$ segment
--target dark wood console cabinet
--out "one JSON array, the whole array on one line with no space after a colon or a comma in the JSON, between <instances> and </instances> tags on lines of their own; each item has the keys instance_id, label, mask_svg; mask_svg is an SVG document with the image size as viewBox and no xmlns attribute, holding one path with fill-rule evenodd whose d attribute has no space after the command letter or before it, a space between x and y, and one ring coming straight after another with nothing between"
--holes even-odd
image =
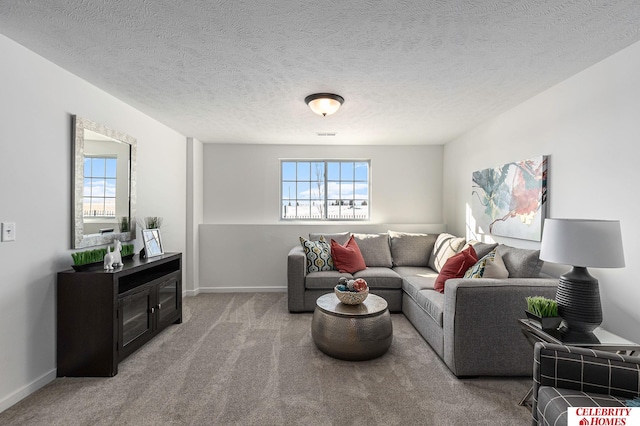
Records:
<instances>
[{"instance_id":1,"label":"dark wood console cabinet","mask_svg":"<svg viewBox=\"0 0 640 426\"><path fill-rule=\"evenodd\" d=\"M169 325L182 323L182 257L180 253L168 253L163 255L147 259L140 259L136 256L124 260L124 266L106 272L101 267L81 272L70 270L58 273L57 280L57 376L115 376L118 371L118 363L143 345Z\"/></svg>"}]
</instances>

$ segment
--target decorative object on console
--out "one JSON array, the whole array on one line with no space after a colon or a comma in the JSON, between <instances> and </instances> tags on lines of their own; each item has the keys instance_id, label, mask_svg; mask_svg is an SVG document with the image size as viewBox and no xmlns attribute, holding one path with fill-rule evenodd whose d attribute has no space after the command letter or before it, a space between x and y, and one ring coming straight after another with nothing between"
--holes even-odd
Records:
<instances>
[{"instance_id":1,"label":"decorative object on console","mask_svg":"<svg viewBox=\"0 0 640 426\"><path fill-rule=\"evenodd\" d=\"M107 252L104 258L103 269L108 270L112 270L116 267L120 267L123 266L122 258L121 254L122 246L121 242L118 240L114 241L113 251L110 251L110 247L107 247Z\"/></svg>"},{"instance_id":2,"label":"decorative object on console","mask_svg":"<svg viewBox=\"0 0 640 426\"><path fill-rule=\"evenodd\" d=\"M568 329L578 332L590 332L602 323L602 311L599 292L598 280L589 274L587 267L608 268L617 268L625 266L620 225L620 221L576 219L545 219L540 255L542 260L560 264L571 265L573 269L560 277L556 297L559 309L559 313Z\"/></svg>"},{"instance_id":3,"label":"decorative object on console","mask_svg":"<svg viewBox=\"0 0 640 426\"><path fill-rule=\"evenodd\" d=\"M158 229L162 226L163 218L161 217L146 217L145 220L145 228L148 229Z\"/></svg>"},{"instance_id":4,"label":"decorative object on console","mask_svg":"<svg viewBox=\"0 0 640 426\"><path fill-rule=\"evenodd\" d=\"M144 256L140 257L150 258L156 256L162 255L164 252L159 229L143 229L142 233L144 245Z\"/></svg>"},{"instance_id":5,"label":"decorative object on console","mask_svg":"<svg viewBox=\"0 0 640 426\"><path fill-rule=\"evenodd\" d=\"M324 117L325 116L335 113L344 102L344 98L338 95L329 93L317 93L308 96L305 98L305 102L313 112Z\"/></svg>"},{"instance_id":6,"label":"decorative object on console","mask_svg":"<svg viewBox=\"0 0 640 426\"><path fill-rule=\"evenodd\" d=\"M526 296L527 306L526 314L532 324L541 329L557 329L560 325L562 319L558 314L558 306L556 301L542 296Z\"/></svg>"},{"instance_id":7,"label":"decorative object on console","mask_svg":"<svg viewBox=\"0 0 640 426\"><path fill-rule=\"evenodd\" d=\"M130 231L129 224L129 218L125 216L124 216L120 218L120 232L128 232Z\"/></svg>"},{"instance_id":8,"label":"decorative object on console","mask_svg":"<svg viewBox=\"0 0 640 426\"><path fill-rule=\"evenodd\" d=\"M478 228L493 235L537 241L541 240L542 226L546 211L547 183L547 155L510 163L496 167L473 172L472 177L472 213Z\"/></svg>"},{"instance_id":9,"label":"decorative object on console","mask_svg":"<svg viewBox=\"0 0 640 426\"><path fill-rule=\"evenodd\" d=\"M75 271L83 271L98 267L102 267L104 264L104 259L107 252L107 248L98 248L100 249L95 249L72 253L71 256L74 262L72 266ZM121 255L123 259L132 257L134 253L134 244L122 244Z\"/></svg>"}]
</instances>

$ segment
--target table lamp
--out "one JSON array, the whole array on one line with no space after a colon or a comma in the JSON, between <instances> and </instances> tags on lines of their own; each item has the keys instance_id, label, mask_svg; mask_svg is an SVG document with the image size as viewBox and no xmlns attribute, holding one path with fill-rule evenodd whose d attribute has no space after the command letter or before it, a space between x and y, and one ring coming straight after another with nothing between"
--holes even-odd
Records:
<instances>
[{"instance_id":1,"label":"table lamp","mask_svg":"<svg viewBox=\"0 0 640 426\"><path fill-rule=\"evenodd\" d=\"M598 280L589 274L587 267L606 268L617 268L625 266L620 225L618 221L577 219L545 219L540 252L540 260L573 266L572 270L560 276L556 297L559 313L567 329L577 332L590 332L602 323L602 311L599 292Z\"/></svg>"}]
</instances>

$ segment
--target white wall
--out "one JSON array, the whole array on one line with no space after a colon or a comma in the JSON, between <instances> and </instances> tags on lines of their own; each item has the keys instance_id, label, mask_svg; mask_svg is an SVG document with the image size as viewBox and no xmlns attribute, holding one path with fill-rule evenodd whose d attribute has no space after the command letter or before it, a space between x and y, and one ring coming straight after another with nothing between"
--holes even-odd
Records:
<instances>
[{"instance_id":1,"label":"white wall","mask_svg":"<svg viewBox=\"0 0 640 426\"><path fill-rule=\"evenodd\" d=\"M640 135L640 43L637 43L471 131L444 146L444 218L453 233L464 234L466 230L466 207L471 197L471 175L473 171L543 154L549 155L548 217L567 217L621 220L626 269L589 269L599 280L604 314L604 327L633 341L640 343L640 289L638 285L640 248L637 237L640 233L640 223L637 217L640 201L637 195L637 169ZM539 243L517 240L499 239L508 244L524 247L539 247ZM569 268L556 266L562 274Z\"/></svg>"},{"instance_id":2,"label":"white wall","mask_svg":"<svg viewBox=\"0 0 640 426\"><path fill-rule=\"evenodd\" d=\"M331 146L206 144L204 150L204 223L226 223L235 224L280 223L280 158L327 159L371 159L371 223L440 223L442 213L440 201L442 194L442 146Z\"/></svg>"},{"instance_id":3,"label":"white wall","mask_svg":"<svg viewBox=\"0 0 640 426\"><path fill-rule=\"evenodd\" d=\"M0 222L12 221L17 223L16 241L0 243L0 412L55 377L56 320L55 316L56 272L70 268L71 200L71 115L76 114L136 137L138 143L137 216L164 216L163 241L167 251L185 251L186 159L186 138L111 96L0 35L0 45L2 94L0 101Z\"/></svg>"},{"instance_id":4,"label":"white wall","mask_svg":"<svg viewBox=\"0 0 640 426\"><path fill-rule=\"evenodd\" d=\"M285 290L286 284L286 255L291 247L298 243L298 237L320 229L340 231L383 232L389 230L417 230L431 229L424 224L442 224L442 146L338 146L244 145L204 144L204 224L200 226L200 290L207 291ZM286 222L280 220L280 158L359 159L371 159L371 220L367 222L333 222L329 225L321 222Z\"/></svg>"}]
</instances>

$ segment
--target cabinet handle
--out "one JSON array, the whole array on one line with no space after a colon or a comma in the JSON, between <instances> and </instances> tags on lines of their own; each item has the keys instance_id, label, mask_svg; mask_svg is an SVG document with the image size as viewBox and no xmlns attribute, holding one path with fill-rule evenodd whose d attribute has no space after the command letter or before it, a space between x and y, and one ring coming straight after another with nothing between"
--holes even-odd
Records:
<instances>
[{"instance_id":1,"label":"cabinet handle","mask_svg":"<svg viewBox=\"0 0 640 426\"><path fill-rule=\"evenodd\" d=\"M150 313L152 313L152 315L155 311L155 307L151 307L150 309Z\"/></svg>"},{"instance_id":2,"label":"cabinet handle","mask_svg":"<svg viewBox=\"0 0 640 426\"><path fill-rule=\"evenodd\" d=\"M161 308L161 303L159 303L157 307L159 311Z\"/></svg>"}]
</instances>

